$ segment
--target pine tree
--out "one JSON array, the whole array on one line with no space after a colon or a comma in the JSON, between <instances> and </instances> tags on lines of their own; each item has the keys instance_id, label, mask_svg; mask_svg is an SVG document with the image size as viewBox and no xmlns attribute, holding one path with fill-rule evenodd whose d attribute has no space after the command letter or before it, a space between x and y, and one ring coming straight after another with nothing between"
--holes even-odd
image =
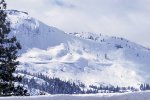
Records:
<instances>
[{"instance_id":1,"label":"pine tree","mask_svg":"<svg viewBox=\"0 0 150 100\"><path fill-rule=\"evenodd\" d=\"M10 24L7 20L6 6L7 6L4 0L1 0L0 3L0 96L4 96L19 95L25 95L27 91L22 88L24 87L20 86L15 86L14 83L18 81L21 81L21 77L15 76L12 74L15 72L16 68L19 63L17 60L16 62L18 50L21 49L21 46L17 40L15 36L12 36L12 37L9 35L10 31Z\"/></svg>"}]
</instances>

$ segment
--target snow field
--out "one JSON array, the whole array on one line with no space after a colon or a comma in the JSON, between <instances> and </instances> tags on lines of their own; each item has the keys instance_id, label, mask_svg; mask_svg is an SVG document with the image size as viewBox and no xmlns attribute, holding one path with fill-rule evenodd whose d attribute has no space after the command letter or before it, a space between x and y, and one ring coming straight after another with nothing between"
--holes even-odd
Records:
<instances>
[{"instance_id":1,"label":"snow field","mask_svg":"<svg viewBox=\"0 0 150 100\"><path fill-rule=\"evenodd\" d=\"M150 92L138 92L136 93L117 94L93 94L77 95L53 95L41 96L25 97L1 97L0 100L150 100Z\"/></svg>"}]
</instances>

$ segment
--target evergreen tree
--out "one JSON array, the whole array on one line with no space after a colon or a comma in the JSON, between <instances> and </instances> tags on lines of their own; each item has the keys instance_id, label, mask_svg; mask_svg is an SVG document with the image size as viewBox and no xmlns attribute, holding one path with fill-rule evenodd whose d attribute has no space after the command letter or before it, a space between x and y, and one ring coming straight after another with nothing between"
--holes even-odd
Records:
<instances>
[{"instance_id":1,"label":"evergreen tree","mask_svg":"<svg viewBox=\"0 0 150 100\"><path fill-rule=\"evenodd\" d=\"M7 6L4 0L1 0L0 3L0 96L4 96L19 95L26 95L27 90L24 90L22 86L15 86L14 83L20 81L21 81L21 77L15 76L12 74L15 72L16 68L19 63L17 60L16 62L18 50L21 49L21 45L17 41L15 36L12 36L12 37L9 35L10 31L10 24L7 20L6 6Z\"/></svg>"}]
</instances>

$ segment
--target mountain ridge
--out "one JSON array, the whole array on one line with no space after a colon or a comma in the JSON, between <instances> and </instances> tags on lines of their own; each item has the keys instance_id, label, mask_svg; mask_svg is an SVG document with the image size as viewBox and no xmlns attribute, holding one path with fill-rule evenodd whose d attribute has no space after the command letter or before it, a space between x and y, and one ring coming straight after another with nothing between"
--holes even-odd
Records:
<instances>
[{"instance_id":1,"label":"mountain ridge","mask_svg":"<svg viewBox=\"0 0 150 100\"><path fill-rule=\"evenodd\" d=\"M51 27L31 17L26 13L18 11L12 10L14 11L8 10L8 18L11 23L11 29L12 27L11 35L15 35L21 44L23 48L20 54L19 60L21 64L18 68L18 70L27 70L32 73L41 73L48 76L53 77L58 77L63 80L72 80L77 82L79 81L84 83L87 85L109 84L117 86L132 86L139 87L139 84L149 82L150 76L148 72L150 69L147 65L150 65L149 58L150 60L150 50L127 40L123 38L112 37L100 35L90 35L94 33L84 34L86 35L80 34L68 34L54 27Z\"/></svg>"}]
</instances>

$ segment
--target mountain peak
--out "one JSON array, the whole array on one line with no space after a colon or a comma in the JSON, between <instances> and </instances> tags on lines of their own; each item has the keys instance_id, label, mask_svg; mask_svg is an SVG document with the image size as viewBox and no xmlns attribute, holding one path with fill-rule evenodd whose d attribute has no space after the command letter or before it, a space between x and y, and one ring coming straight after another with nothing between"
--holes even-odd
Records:
<instances>
[{"instance_id":1,"label":"mountain peak","mask_svg":"<svg viewBox=\"0 0 150 100\"><path fill-rule=\"evenodd\" d=\"M150 58L150 50L146 49L141 46L122 38L113 37L100 35L101 34L85 33L73 33L73 35L68 34L56 28L48 26L41 22L29 16L27 13L14 10L10 10L8 15L9 21L10 19L12 29L11 34L16 36L23 48L20 54L21 54L20 58L18 59L21 63L18 69L21 70L27 70L33 73L40 73L45 74L51 77L58 77L64 80L72 80L77 82L79 81L85 83L86 85L97 84L107 84L123 86L137 86L141 83L147 82L150 77L149 72L150 68L148 67L150 64L149 60Z\"/></svg>"}]
</instances>

